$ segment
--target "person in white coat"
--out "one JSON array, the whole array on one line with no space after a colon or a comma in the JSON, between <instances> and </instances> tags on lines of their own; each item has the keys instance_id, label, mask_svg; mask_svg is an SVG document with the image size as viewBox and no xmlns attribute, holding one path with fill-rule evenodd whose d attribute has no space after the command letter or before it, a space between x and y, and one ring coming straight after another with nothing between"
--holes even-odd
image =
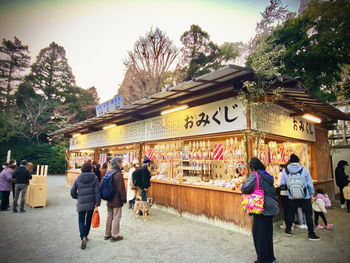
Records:
<instances>
[{"instance_id":1,"label":"person in white coat","mask_svg":"<svg viewBox=\"0 0 350 263\"><path fill-rule=\"evenodd\" d=\"M133 209L135 202L136 189L138 189L133 185L132 180L132 174L138 167L139 161L136 159L134 159L132 163L132 166L128 173L127 193L127 200L129 203L129 209Z\"/></svg>"}]
</instances>

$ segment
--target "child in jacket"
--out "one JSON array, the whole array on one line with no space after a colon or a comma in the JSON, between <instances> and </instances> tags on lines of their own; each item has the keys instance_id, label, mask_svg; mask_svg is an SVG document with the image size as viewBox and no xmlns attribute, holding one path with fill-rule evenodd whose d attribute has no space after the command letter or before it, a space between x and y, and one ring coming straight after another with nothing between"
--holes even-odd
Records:
<instances>
[{"instance_id":1,"label":"child in jacket","mask_svg":"<svg viewBox=\"0 0 350 263\"><path fill-rule=\"evenodd\" d=\"M328 196L322 189L318 189L317 191L316 189L316 196L314 199L312 207L314 211L315 219L315 225L317 229L322 229L324 228L329 229L334 225L332 224L328 224L325 216L327 213L326 207L330 207L331 206L331 202ZM322 226L318 224L318 220L319 216L321 217L325 225L326 226Z\"/></svg>"}]
</instances>

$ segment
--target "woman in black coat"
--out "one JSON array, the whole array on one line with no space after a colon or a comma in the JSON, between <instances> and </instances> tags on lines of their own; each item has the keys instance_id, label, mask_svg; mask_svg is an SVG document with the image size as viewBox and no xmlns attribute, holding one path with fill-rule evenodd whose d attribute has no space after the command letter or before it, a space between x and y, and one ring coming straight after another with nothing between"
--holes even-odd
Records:
<instances>
[{"instance_id":1,"label":"woman in black coat","mask_svg":"<svg viewBox=\"0 0 350 263\"><path fill-rule=\"evenodd\" d=\"M348 177L345 173L345 166L349 166L348 165L347 161L343 160L339 161L337 166L335 170L335 174L336 182L337 186L339 187L340 195L341 208L345 208L345 201L343 193L343 188L348 185L349 181L349 175ZM350 202L348 199L347 201L347 210L349 214L350 212Z\"/></svg>"},{"instance_id":2,"label":"woman in black coat","mask_svg":"<svg viewBox=\"0 0 350 263\"><path fill-rule=\"evenodd\" d=\"M253 224L252 231L254 244L257 256L257 260L254 262L266 262L270 263L275 261L276 259L274 255L273 244L273 217L279 213L278 201L274 186L274 180L273 176L266 172L265 167L260 160L256 158L252 158L249 163L252 173L241 189L243 194L252 194L256 188L257 180L257 174L259 177L259 189L264 191L264 197L263 214L259 215L253 214Z\"/></svg>"},{"instance_id":3,"label":"woman in black coat","mask_svg":"<svg viewBox=\"0 0 350 263\"><path fill-rule=\"evenodd\" d=\"M82 165L82 173L78 176L73 185L70 192L73 199L77 199L77 211L79 215L79 226L80 236L82 241L81 245L81 249L85 249L91 225L92 217L95 205L100 207L101 197L99 187L99 182L96 176L92 171L93 167L90 162L87 162Z\"/></svg>"}]
</instances>

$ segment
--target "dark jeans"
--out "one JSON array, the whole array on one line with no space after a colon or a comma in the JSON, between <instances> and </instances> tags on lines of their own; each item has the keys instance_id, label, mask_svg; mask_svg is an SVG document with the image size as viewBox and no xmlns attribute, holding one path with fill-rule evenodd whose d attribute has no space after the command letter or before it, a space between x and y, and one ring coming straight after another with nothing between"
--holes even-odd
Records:
<instances>
[{"instance_id":1,"label":"dark jeans","mask_svg":"<svg viewBox=\"0 0 350 263\"><path fill-rule=\"evenodd\" d=\"M1 191L2 195L1 206L1 210L7 210L8 208L9 203L9 199L10 191Z\"/></svg>"},{"instance_id":2,"label":"dark jeans","mask_svg":"<svg viewBox=\"0 0 350 263\"><path fill-rule=\"evenodd\" d=\"M321 217L325 225L327 226L327 224L328 224L325 216L323 212L314 211L315 221L315 226L319 225L318 224L319 215Z\"/></svg>"},{"instance_id":3,"label":"dark jeans","mask_svg":"<svg viewBox=\"0 0 350 263\"><path fill-rule=\"evenodd\" d=\"M79 228L81 240L85 237L87 237L89 233L91 226L92 217L93 213L93 210L89 211L78 212L79 216L78 215L79 224Z\"/></svg>"},{"instance_id":4,"label":"dark jeans","mask_svg":"<svg viewBox=\"0 0 350 263\"><path fill-rule=\"evenodd\" d=\"M15 197L15 182L13 182L12 185L13 200Z\"/></svg>"},{"instance_id":5,"label":"dark jeans","mask_svg":"<svg viewBox=\"0 0 350 263\"><path fill-rule=\"evenodd\" d=\"M257 262L271 263L277 259L274 257L273 242L273 216L253 215L253 224L252 231L254 244L257 256Z\"/></svg>"},{"instance_id":6,"label":"dark jeans","mask_svg":"<svg viewBox=\"0 0 350 263\"><path fill-rule=\"evenodd\" d=\"M289 200L288 196L282 196L281 194L281 199L283 210L284 220L285 224L287 224L288 210L289 204Z\"/></svg>"},{"instance_id":7,"label":"dark jeans","mask_svg":"<svg viewBox=\"0 0 350 263\"><path fill-rule=\"evenodd\" d=\"M141 188L140 187L141 193L142 202L143 201L147 201L147 196L148 198L147 194L147 191L145 189Z\"/></svg>"},{"instance_id":8,"label":"dark jeans","mask_svg":"<svg viewBox=\"0 0 350 263\"><path fill-rule=\"evenodd\" d=\"M289 200L289 206L288 217L286 227L286 233L290 233L293 220L298 207L301 207L304 214L305 214L307 227L308 227L308 234L309 236L314 234L314 227L312 217L312 209L311 200L309 199L298 199L294 200Z\"/></svg>"}]
</instances>

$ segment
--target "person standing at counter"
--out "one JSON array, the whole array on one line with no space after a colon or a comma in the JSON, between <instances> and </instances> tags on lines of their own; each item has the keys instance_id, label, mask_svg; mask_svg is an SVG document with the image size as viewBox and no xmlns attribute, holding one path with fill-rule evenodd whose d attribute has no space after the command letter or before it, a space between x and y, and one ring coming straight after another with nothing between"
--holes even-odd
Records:
<instances>
[{"instance_id":1,"label":"person standing at counter","mask_svg":"<svg viewBox=\"0 0 350 263\"><path fill-rule=\"evenodd\" d=\"M264 191L264 197L263 214L258 215L256 214L253 215L253 222L252 231L254 244L257 256L257 260L254 262L266 262L270 263L275 261L276 259L274 255L273 242L273 217L279 213L278 201L274 186L274 177L265 170L265 167L260 160L256 158L252 158L249 163L249 166L252 172L250 176L242 187L241 190L243 194L252 194L256 188L257 182L257 176L259 176L259 188Z\"/></svg>"},{"instance_id":2,"label":"person standing at counter","mask_svg":"<svg viewBox=\"0 0 350 263\"><path fill-rule=\"evenodd\" d=\"M101 169L100 170L100 171L101 181L102 179L105 175L108 169L107 163L105 161L102 165Z\"/></svg>"},{"instance_id":3,"label":"person standing at counter","mask_svg":"<svg viewBox=\"0 0 350 263\"><path fill-rule=\"evenodd\" d=\"M339 187L340 195L341 208L345 208L345 201L343 191L344 187L346 187L349 183L349 175L348 177L345 173L345 166L347 166L349 165L347 161L343 160L342 160L340 161L339 161L335 170L336 184ZM350 213L350 200L347 200L347 212Z\"/></svg>"},{"instance_id":4,"label":"person standing at counter","mask_svg":"<svg viewBox=\"0 0 350 263\"><path fill-rule=\"evenodd\" d=\"M306 222L308 230L308 240L319 240L320 238L315 234L312 216L312 208L311 199L314 194L314 188L313 184L312 179L308 170L303 167L299 162L299 158L296 154L291 154L289 162L286 169L283 173L281 184L286 184L288 189L289 207L286 229L285 234L290 237L291 235L291 229L294 216L297 211L298 207L300 206L305 214Z\"/></svg>"},{"instance_id":5,"label":"person standing at counter","mask_svg":"<svg viewBox=\"0 0 350 263\"><path fill-rule=\"evenodd\" d=\"M150 181L151 175L150 170L151 160L146 156L145 156L143 161L143 165L140 169L141 175L141 183L139 186L139 187L141 191L141 195L142 201L147 201L148 193L147 194L148 190L151 184Z\"/></svg>"}]
</instances>

